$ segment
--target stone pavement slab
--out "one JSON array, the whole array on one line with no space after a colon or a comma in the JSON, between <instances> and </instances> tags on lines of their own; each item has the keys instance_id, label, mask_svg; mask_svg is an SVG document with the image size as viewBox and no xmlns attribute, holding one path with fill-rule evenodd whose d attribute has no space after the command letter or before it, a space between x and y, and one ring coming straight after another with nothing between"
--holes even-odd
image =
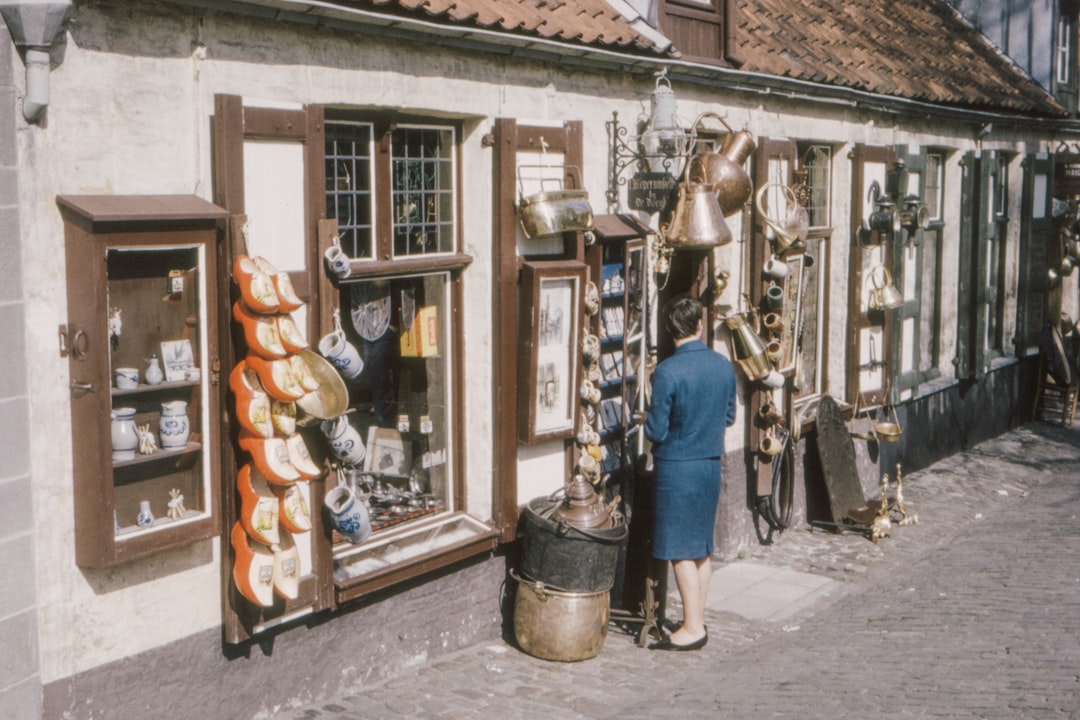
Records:
<instances>
[{"instance_id":1,"label":"stone pavement slab","mask_svg":"<svg viewBox=\"0 0 1080 720\"><path fill-rule=\"evenodd\" d=\"M860 535L792 527L773 545L753 548L742 561L716 564L707 617L711 640L700 653L660 653L637 647L635 634L612 625L600 656L577 664L542 661L517 650L511 638L454 652L376 686L354 688L328 701L282 710L274 716L287 719L462 718L605 720L684 718L1020 718L1080 720L1080 484L1080 431L1034 422L905 478L905 497L919 524L898 528L876 545ZM669 618L678 619L678 609L669 602Z\"/></svg>"}]
</instances>

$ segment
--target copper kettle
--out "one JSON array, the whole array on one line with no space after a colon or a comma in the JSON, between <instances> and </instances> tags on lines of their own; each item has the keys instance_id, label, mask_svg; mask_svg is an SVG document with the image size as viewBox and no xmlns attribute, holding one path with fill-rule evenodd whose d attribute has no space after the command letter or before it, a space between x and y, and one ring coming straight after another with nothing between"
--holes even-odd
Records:
<instances>
[{"instance_id":1,"label":"copper kettle","mask_svg":"<svg viewBox=\"0 0 1080 720\"><path fill-rule=\"evenodd\" d=\"M555 520L570 526L581 529L601 529L613 527L616 523L612 510L618 501L617 497L610 507L605 505L590 483L581 474L576 474L564 487L565 499L554 511Z\"/></svg>"},{"instance_id":2,"label":"copper kettle","mask_svg":"<svg viewBox=\"0 0 1080 720\"><path fill-rule=\"evenodd\" d=\"M742 210L753 192L753 184L743 165L756 148L752 134L746 130L736 132L731 132L726 136L719 152L698 153L691 160L691 167L696 166L706 183L713 185L718 202L725 217L729 217Z\"/></svg>"},{"instance_id":3,"label":"copper kettle","mask_svg":"<svg viewBox=\"0 0 1080 720\"><path fill-rule=\"evenodd\" d=\"M708 248L721 246L730 243L734 237L726 223L712 185L700 182L687 181L680 184L678 198L671 222L666 226L665 241L668 246L674 248Z\"/></svg>"}]
</instances>

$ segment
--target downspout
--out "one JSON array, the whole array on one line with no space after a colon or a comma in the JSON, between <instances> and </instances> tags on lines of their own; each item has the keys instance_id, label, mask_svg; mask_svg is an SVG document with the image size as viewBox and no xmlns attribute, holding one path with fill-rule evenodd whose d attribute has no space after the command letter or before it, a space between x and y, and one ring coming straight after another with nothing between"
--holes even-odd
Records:
<instances>
[{"instance_id":1,"label":"downspout","mask_svg":"<svg viewBox=\"0 0 1080 720\"><path fill-rule=\"evenodd\" d=\"M15 45L22 49L26 71L26 92L23 102L23 114L28 123L36 123L50 102L50 77L51 59L49 50L59 35L71 6L71 0L0 0L0 11Z\"/></svg>"}]
</instances>

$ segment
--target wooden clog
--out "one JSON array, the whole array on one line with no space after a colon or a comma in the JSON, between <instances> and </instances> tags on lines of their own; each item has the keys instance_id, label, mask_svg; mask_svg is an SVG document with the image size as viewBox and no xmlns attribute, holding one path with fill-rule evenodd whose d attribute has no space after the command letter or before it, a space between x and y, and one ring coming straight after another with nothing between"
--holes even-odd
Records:
<instances>
[{"instance_id":1,"label":"wooden clog","mask_svg":"<svg viewBox=\"0 0 1080 720\"><path fill-rule=\"evenodd\" d=\"M297 353L309 347L309 344L301 331L290 314L280 314L276 316L278 335L282 344L288 353L293 354Z\"/></svg>"},{"instance_id":2,"label":"wooden clog","mask_svg":"<svg viewBox=\"0 0 1080 720\"><path fill-rule=\"evenodd\" d=\"M230 375L229 385L234 397L236 410L236 417L242 428L255 435L267 438L274 435L271 399L265 391L255 371L249 368L245 360L241 360L234 368Z\"/></svg>"},{"instance_id":3,"label":"wooden clog","mask_svg":"<svg viewBox=\"0 0 1080 720\"><path fill-rule=\"evenodd\" d=\"M301 479L301 473L290 463L289 450L284 439L278 437L264 438L247 434L242 431L238 440L241 447L250 454L256 470L270 483L276 485L287 485Z\"/></svg>"},{"instance_id":4,"label":"wooden clog","mask_svg":"<svg viewBox=\"0 0 1080 720\"><path fill-rule=\"evenodd\" d=\"M287 357L289 353L282 341L278 329L278 317L274 315L259 315L248 309L242 301L236 301L233 307L233 316L235 321L241 325L249 352L268 360Z\"/></svg>"},{"instance_id":5,"label":"wooden clog","mask_svg":"<svg viewBox=\"0 0 1080 720\"><path fill-rule=\"evenodd\" d=\"M280 271L265 258L260 256L255 256L251 259L261 271L270 277L280 302L280 310L287 312L292 312L305 304L295 292L288 273Z\"/></svg>"},{"instance_id":6,"label":"wooden clog","mask_svg":"<svg viewBox=\"0 0 1080 720\"><path fill-rule=\"evenodd\" d=\"M293 484L286 486L275 487L271 489L279 499L279 521L283 529L295 534L310 531L312 525L308 502L305 497L306 485L298 484Z\"/></svg>"},{"instance_id":7,"label":"wooden clog","mask_svg":"<svg viewBox=\"0 0 1080 720\"><path fill-rule=\"evenodd\" d=\"M241 499L241 507L240 520L246 531L252 538L266 545L273 545L280 542L279 521L279 499L271 490L266 480L254 468L252 463L246 463L239 472L237 478L237 486Z\"/></svg>"},{"instance_id":8,"label":"wooden clog","mask_svg":"<svg viewBox=\"0 0 1080 720\"><path fill-rule=\"evenodd\" d=\"M302 436L298 433L294 433L285 439L290 461L293 466L300 474L304 480L311 480L322 474L322 470L315 464L310 455Z\"/></svg>"},{"instance_id":9,"label":"wooden clog","mask_svg":"<svg viewBox=\"0 0 1080 720\"><path fill-rule=\"evenodd\" d=\"M284 358L273 360L267 360L256 355L250 353L246 359L247 366L255 371L262 386L272 398L285 402L292 402L304 396L308 392L304 389L295 375L292 368L291 359Z\"/></svg>"},{"instance_id":10,"label":"wooden clog","mask_svg":"<svg viewBox=\"0 0 1080 720\"><path fill-rule=\"evenodd\" d=\"M241 522L236 521L231 532L231 544L234 551L233 580L240 594L254 604L263 607L273 606L275 556L269 549L259 543L251 541Z\"/></svg>"},{"instance_id":11,"label":"wooden clog","mask_svg":"<svg viewBox=\"0 0 1080 720\"><path fill-rule=\"evenodd\" d=\"M234 281L238 284L242 300L246 307L253 312L263 314L277 312L281 307L281 303L271 276L259 269L258 265L246 255L240 254L234 261L232 270Z\"/></svg>"},{"instance_id":12,"label":"wooden clog","mask_svg":"<svg viewBox=\"0 0 1080 720\"><path fill-rule=\"evenodd\" d=\"M276 594L287 600L298 598L301 572L301 558L294 541L288 533L283 533L280 545L274 547L273 582L273 588Z\"/></svg>"}]
</instances>

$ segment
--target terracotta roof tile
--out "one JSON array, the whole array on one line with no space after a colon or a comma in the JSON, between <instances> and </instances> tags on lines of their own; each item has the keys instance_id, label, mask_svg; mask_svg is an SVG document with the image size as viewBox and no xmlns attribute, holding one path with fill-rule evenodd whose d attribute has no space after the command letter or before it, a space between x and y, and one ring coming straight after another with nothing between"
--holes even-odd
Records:
<instances>
[{"instance_id":1,"label":"terracotta roof tile","mask_svg":"<svg viewBox=\"0 0 1080 720\"><path fill-rule=\"evenodd\" d=\"M1067 116L1067 112L1036 82L993 47L986 38L942 0L730 0L738 4L737 50L746 58L739 70L962 108L1029 113L1046 116ZM336 0L336 4L407 16L421 15L428 20L466 29L476 28L655 57L678 56L680 47L660 48L604 0Z\"/></svg>"},{"instance_id":2,"label":"terracotta roof tile","mask_svg":"<svg viewBox=\"0 0 1080 720\"><path fill-rule=\"evenodd\" d=\"M1036 82L996 50L987 39L941 0L909 0L885 3L880 0L844 0L843 4L816 0L738 0L740 21L737 35L746 60L741 70L845 87L926 102L977 109L1027 112L1063 117L1066 111Z\"/></svg>"},{"instance_id":3,"label":"terracotta roof tile","mask_svg":"<svg viewBox=\"0 0 1080 720\"><path fill-rule=\"evenodd\" d=\"M486 29L631 52L666 56L666 52L646 36L636 31L626 19L603 0L339 0L338 5L374 9L384 12L406 15L423 14L426 19L445 22L450 25Z\"/></svg>"}]
</instances>

